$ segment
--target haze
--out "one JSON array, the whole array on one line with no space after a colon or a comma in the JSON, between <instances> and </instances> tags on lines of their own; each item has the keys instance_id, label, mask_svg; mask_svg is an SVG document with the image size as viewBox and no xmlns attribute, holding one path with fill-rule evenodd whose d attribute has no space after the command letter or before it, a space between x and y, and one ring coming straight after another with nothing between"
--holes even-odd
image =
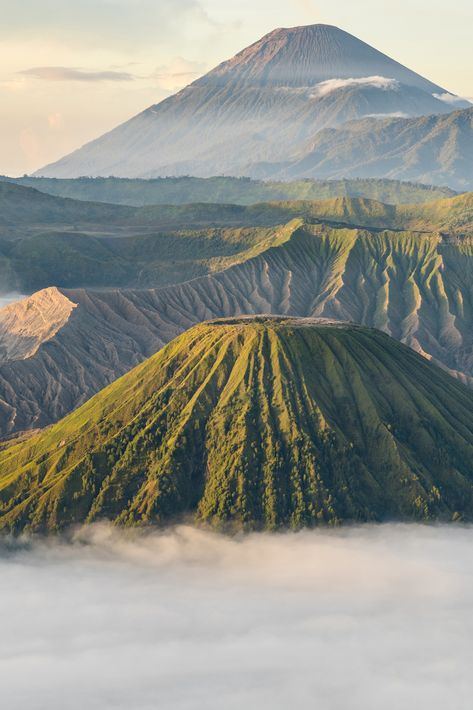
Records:
<instances>
[{"instance_id":1,"label":"haze","mask_svg":"<svg viewBox=\"0 0 473 710\"><path fill-rule=\"evenodd\" d=\"M20 300L25 296L16 292L10 292L8 293L4 293L0 295L0 308Z\"/></svg>"},{"instance_id":2,"label":"haze","mask_svg":"<svg viewBox=\"0 0 473 710\"><path fill-rule=\"evenodd\" d=\"M346 0L274 0L265 0L222 3L212 0L91 0L74 4L53 0L41 3L41 13L35 0L12 3L0 0L2 15L2 70L0 74L0 93L3 109L0 119L0 173L15 175L30 172L60 157L177 90L275 27L321 22L336 24L460 96L473 97L471 74L473 54L469 33L472 19L471 3L459 0L446 6L443 0L435 0L427 6L420 0L382 3L366 0L355 4Z\"/></svg>"},{"instance_id":3,"label":"haze","mask_svg":"<svg viewBox=\"0 0 473 710\"><path fill-rule=\"evenodd\" d=\"M103 525L79 532L72 542L5 543L0 553L1 603L0 671L3 705L11 710L84 710L147 710L153 708L180 710L230 710L244 707L275 710L316 705L323 710L376 710L381 700L385 710L419 707L440 710L455 702L455 710L470 710L473 685L470 672L473 623L473 529L457 527L389 526L229 538L185 527L147 535L125 535Z\"/></svg>"}]
</instances>

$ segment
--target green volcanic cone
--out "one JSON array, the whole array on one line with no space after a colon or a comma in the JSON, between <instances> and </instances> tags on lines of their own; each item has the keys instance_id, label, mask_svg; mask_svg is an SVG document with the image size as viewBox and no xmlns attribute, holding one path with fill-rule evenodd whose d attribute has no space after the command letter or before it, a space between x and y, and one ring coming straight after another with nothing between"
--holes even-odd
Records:
<instances>
[{"instance_id":1,"label":"green volcanic cone","mask_svg":"<svg viewBox=\"0 0 473 710\"><path fill-rule=\"evenodd\" d=\"M4 529L54 531L72 524L108 519L126 525L173 522L186 515L219 526L268 529L353 521L473 519L473 393L413 351L376 330L309 319L260 317L213 321L192 328L53 427L25 441L6 445L0 452L0 527Z\"/></svg>"}]
</instances>

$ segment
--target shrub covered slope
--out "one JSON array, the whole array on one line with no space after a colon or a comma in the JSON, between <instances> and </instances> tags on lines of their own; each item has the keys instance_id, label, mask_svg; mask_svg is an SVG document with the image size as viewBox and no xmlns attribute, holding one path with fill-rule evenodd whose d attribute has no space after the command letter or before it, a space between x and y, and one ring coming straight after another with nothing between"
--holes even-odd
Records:
<instances>
[{"instance_id":1,"label":"shrub covered slope","mask_svg":"<svg viewBox=\"0 0 473 710\"><path fill-rule=\"evenodd\" d=\"M192 328L53 427L19 444L5 444L0 456L1 529L54 531L72 524L107 519L126 525L170 522L186 514L218 526L278 528L350 521L466 519L473 518L473 392L406 347L376 330L317 320L261 317L213 321Z\"/></svg>"}]
</instances>

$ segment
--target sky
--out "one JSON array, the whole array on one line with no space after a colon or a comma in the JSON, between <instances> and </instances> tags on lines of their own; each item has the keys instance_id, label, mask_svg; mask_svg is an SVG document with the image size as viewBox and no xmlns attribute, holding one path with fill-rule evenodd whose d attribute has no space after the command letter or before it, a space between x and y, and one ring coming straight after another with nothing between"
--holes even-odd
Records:
<instances>
[{"instance_id":1,"label":"sky","mask_svg":"<svg viewBox=\"0 0 473 710\"><path fill-rule=\"evenodd\" d=\"M473 16L472 0L382 0L224 0L82 0L76 3L69 0L0 0L0 45L2 60L0 72L0 174L18 175L29 172L59 158L169 95L276 27L323 22L341 27L454 93L473 98L473 45L470 38Z\"/></svg>"},{"instance_id":2,"label":"sky","mask_svg":"<svg viewBox=\"0 0 473 710\"><path fill-rule=\"evenodd\" d=\"M141 535L101 525L80 530L70 543L57 539L33 543L0 542L0 676L2 680L2 706L11 710L156 710L253 710L317 707L323 710L369 710L411 708L470 710L472 697L471 642L473 631L473 529L466 527L392 525L280 534L256 534L232 538L188 527Z\"/></svg>"}]
</instances>

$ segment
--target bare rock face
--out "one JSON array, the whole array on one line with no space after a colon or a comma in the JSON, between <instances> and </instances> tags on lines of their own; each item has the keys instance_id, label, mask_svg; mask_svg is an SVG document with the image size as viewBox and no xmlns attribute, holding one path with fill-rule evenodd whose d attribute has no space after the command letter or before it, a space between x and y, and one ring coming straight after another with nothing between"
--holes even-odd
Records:
<instances>
[{"instance_id":1,"label":"bare rock face","mask_svg":"<svg viewBox=\"0 0 473 710\"><path fill-rule=\"evenodd\" d=\"M71 301L54 286L40 291L29 297L0 309L0 363L31 358L42 344L54 337L57 333L67 322L76 304Z\"/></svg>"},{"instance_id":2,"label":"bare rock face","mask_svg":"<svg viewBox=\"0 0 473 710\"><path fill-rule=\"evenodd\" d=\"M157 104L66 157L38 171L38 175L65 178L82 176L152 177L190 174L203 177L214 175L253 175L260 172L267 163L273 172L280 163L290 161L318 131L369 115L398 115L417 116L425 114L448 113L456 106L439 98L446 94L445 89L434 84L351 35L335 27L324 25L275 30L176 94Z\"/></svg>"},{"instance_id":3,"label":"bare rock face","mask_svg":"<svg viewBox=\"0 0 473 710\"><path fill-rule=\"evenodd\" d=\"M472 311L473 256L470 245L444 244L439 236L397 232L373 232L355 229L338 229L295 222L279 243L242 263L217 273L161 289L69 290L45 289L20 304L0 310L2 361L0 368L0 434L4 436L27 429L41 427L58 420L192 325L212 318L267 313L348 321L376 328L400 340L465 383L473 384L473 334ZM18 312L27 313L28 327L19 328Z\"/></svg>"}]
</instances>

